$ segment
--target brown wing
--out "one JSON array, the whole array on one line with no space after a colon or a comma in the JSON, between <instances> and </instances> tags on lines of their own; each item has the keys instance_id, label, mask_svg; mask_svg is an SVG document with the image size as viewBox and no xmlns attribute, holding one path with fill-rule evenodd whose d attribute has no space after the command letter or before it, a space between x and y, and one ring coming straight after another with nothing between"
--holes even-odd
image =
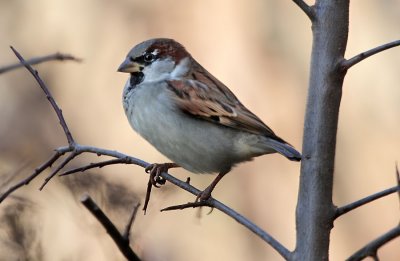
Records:
<instances>
[{"instance_id":1,"label":"brown wing","mask_svg":"<svg viewBox=\"0 0 400 261\"><path fill-rule=\"evenodd\" d=\"M168 81L168 85L171 91L175 94L174 96L177 106L185 112L212 122L240 130L271 137L280 140L268 126L264 124L261 120L244 106L227 87L210 74L203 68L197 64L197 66L189 72L186 78Z\"/></svg>"}]
</instances>

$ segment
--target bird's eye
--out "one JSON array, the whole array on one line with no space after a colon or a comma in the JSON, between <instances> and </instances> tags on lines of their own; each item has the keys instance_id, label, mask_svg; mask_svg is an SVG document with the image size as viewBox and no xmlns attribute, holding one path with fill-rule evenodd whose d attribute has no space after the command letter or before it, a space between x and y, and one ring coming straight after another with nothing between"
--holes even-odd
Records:
<instances>
[{"instance_id":1,"label":"bird's eye","mask_svg":"<svg viewBox=\"0 0 400 261\"><path fill-rule=\"evenodd\" d=\"M143 57L144 61L149 63L155 60L155 55L151 53L145 53Z\"/></svg>"}]
</instances>

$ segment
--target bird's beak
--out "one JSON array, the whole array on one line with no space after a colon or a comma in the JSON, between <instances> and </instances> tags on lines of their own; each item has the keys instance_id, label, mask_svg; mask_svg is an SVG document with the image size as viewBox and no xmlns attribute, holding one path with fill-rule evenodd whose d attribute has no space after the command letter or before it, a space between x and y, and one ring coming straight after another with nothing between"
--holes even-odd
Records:
<instances>
[{"instance_id":1,"label":"bird's beak","mask_svg":"<svg viewBox=\"0 0 400 261\"><path fill-rule=\"evenodd\" d=\"M120 66L119 66L117 71L119 72L130 73L140 72L143 68L143 66L137 63L132 61L128 58L126 58Z\"/></svg>"}]
</instances>

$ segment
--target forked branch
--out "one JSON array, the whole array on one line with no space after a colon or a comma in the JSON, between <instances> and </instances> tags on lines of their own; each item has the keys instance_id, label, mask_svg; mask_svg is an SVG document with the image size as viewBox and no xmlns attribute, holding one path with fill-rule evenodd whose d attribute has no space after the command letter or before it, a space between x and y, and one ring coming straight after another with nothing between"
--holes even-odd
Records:
<instances>
[{"instance_id":1,"label":"forked branch","mask_svg":"<svg viewBox=\"0 0 400 261\"><path fill-rule=\"evenodd\" d=\"M302 0L293 0L294 3L308 16L311 21L313 21L315 17L314 10L312 6L310 6Z\"/></svg>"},{"instance_id":2,"label":"forked branch","mask_svg":"<svg viewBox=\"0 0 400 261\"><path fill-rule=\"evenodd\" d=\"M82 203L92 214L106 230L117 246L121 252L128 260L133 261L139 261L141 260L135 253L131 248L129 242L129 238L128 240L122 235L111 221L100 208L91 198L89 195L84 195L81 200ZM130 218L128 223L129 229L132 224L133 218Z\"/></svg>"}]
</instances>

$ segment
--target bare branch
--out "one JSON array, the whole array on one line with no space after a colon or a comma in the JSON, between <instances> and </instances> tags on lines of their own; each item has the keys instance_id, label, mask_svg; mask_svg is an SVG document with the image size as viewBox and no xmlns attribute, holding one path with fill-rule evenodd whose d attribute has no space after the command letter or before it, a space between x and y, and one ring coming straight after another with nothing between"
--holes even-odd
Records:
<instances>
[{"instance_id":1,"label":"bare branch","mask_svg":"<svg viewBox=\"0 0 400 261\"><path fill-rule=\"evenodd\" d=\"M311 21L313 21L315 17L314 10L312 6L310 6L302 0L293 0L294 3L308 16Z\"/></svg>"},{"instance_id":2,"label":"bare branch","mask_svg":"<svg viewBox=\"0 0 400 261\"><path fill-rule=\"evenodd\" d=\"M49 167L66 152L62 151L64 150L56 150L56 151L51 158L50 158L40 166L34 170L34 172L29 176L25 179L12 186L0 195L0 203L12 193L21 187L25 185L27 185L35 178L46 169Z\"/></svg>"},{"instance_id":3,"label":"bare branch","mask_svg":"<svg viewBox=\"0 0 400 261\"><path fill-rule=\"evenodd\" d=\"M348 258L347 261L356 261L364 259L364 258L369 256L377 258L377 252L379 248L391 240L399 236L400 236L400 226L396 226L396 227L390 230L369 243L367 245L360 249Z\"/></svg>"},{"instance_id":4,"label":"bare branch","mask_svg":"<svg viewBox=\"0 0 400 261\"><path fill-rule=\"evenodd\" d=\"M32 68L16 50L11 46L12 47L10 47L17 57L33 76L38 83L41 88L46 95L46 97L49 101L55 111L66 136L69 145L72 146L75 142L63 116L62 111L57 104L49 90L43 81L39 76L38 72Z\"/></svg>"},{"instance_id":5,"label":"bare branch","mask_svg":"<svg viewBox=\"0 0 400 261\"><path fill-rule=\"evenodd\" d=\"M193 208L202 207L206 206L212 208L214 207L211 202L208 201L210 200L205 200L207 201L203 201L189 202L185 204L176 205L164 208L160 210L161 212L166 211L179 210L183 210L189 208Z\"/></svg>"},{"instance_id":6,"label":"bare branch","mask_svg":"<svg viewBox=\"0 0 400 261\"><path fill-rule=\"evenodd\" d=\"M128 242L130 242L130 234L131 228L133 224L137 214L137 212L140 206L140 203L137 203L134 207L128 222L126 226L123 234L123 238Z\"/></svg>"},{"instance_id":7,"label":"bare branch","mask_svg":"<svg viewBox=\"0 0 400 261\"><path fill-rule=\"evenodd\" d=\"M373 201L391 194L396 192L400 189L398 186L394 186L396 187L389 188L371 195L341 207L336 209L335 219L350 211L369 203Z\"/></svg>"},{"instance_id":8,"label":"bare branch","mask_svg":"<svg viewBox=\"0 0 400 261\"><path fill-rule=\"evenodd\" d=\"M263 240L269 244L286 259L290 256L290 251L274 238L266 232L264 231L249 220L224 204L214 199L209 199L210 206L219 210L231 217L257 235ZM57 148L56 152L60 153L73 152L77 154L88 153L92 153L101 156L108 156L123 160L125 164L132 164L140 166L144 168L150 165L150 164L144 161L113 150L108 150L100 148L75 144L74 148L66 147ZM161 173L161 177L184 190L196 196L200 193L200 190L190 185L188 182L180 180L167 173ZM7 191L7 193L0 196L1 200L5 199L11 193L16 190L24 184L21 182L14 186ZM37 176L31 175L30 180ZM52 164L46 164L47 168ZM62 164L66 162L65 159ZM55 158L52 162L56 160Z\"/></svg>"},{"instance_id":9,"label":"bare branch","mask_svg":"<svg viewBox=\"0 0 400 261\"><path fill-rule=\"evenodd\" d=\"M114 241L121 252L128 260L140 261L140 259L134 252L131 248L128 241L123 237L115 226L110 220L92 199L89 195L84 195L81 200L82 204L90 211L106 230L107 232Z\"/></svg>"},{"instance_id":10,"label":"bare branch","mask_svg":"<svg viewBox=\"0 0 400 261\"><path fill-rule=\"evenodd\" d=\"M72 174L79 172L83 172L90 169L97 168L101 168L105 166L125 163L125 160L123 159L111 159L113 160L109 160L95 163L91 163L88 165L81 167L72 169L64 172L59 175L60 176L64 176Z\"/></svg>"},{"instance_id":11,"label":"bare branch","mask_svg":"<svg viewBox=\"0 0 400 261\"><path fill-rule=\"evenodd\" d=\"M359 54L350 59L346 59L342 61L340 65L342 70L347 70L351 67L369 57L376 54L386 50L400 45L400 40L396 40L396 41L391 42L374 48Z\"/></svg>"},{"instance_id":12,"label":"bare branch","mask_svg":"<svg viewBox=\"0 0 400 261\"><path fill-rule=\"evenodd\" d=\"M81 153L77 152L72 152L65 160L61 162L55 170L47 177L39 189L40 190L42 190L49 181L63 168L71 161L77 156Z\"/></svg>"},{"instance_id":13,"label":"bare branch","mask_svg":"<svg viewBox=\"0 0 400 261\"><path fill-rule=\"evenodd\" d=\"M36 57L25 61L25 64L33 65L49 61L57 60L60 61L64 61L69 60L77 62L81 62L81 59L80 59L68 54L57 53L49 55L40 57ZM0 67L0 74L19 68L25 66L23 63L18 63L10 65L9 65L2 67Z\"/></svg>"}]
</instances>

